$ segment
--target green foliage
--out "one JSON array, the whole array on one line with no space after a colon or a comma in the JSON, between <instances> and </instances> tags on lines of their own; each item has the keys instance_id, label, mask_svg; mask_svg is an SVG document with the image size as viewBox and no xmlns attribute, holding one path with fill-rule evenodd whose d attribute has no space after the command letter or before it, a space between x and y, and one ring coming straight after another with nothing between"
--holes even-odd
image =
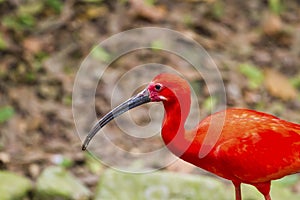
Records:
<instances>
[{"instance_id":1,"label":"green foliage","mask_svg":"<svg viewBox=\"0 0 300 200\"><path fill-rule=\"evenodd\" d=\"M27 72L25 75L26 81L30 83L31 82L37 81L36 80L37 78L36 73L35 73L31 71Z\"/></svg>"},{"instance_id":2,"label":"green foliage","mask_svg":"<svg viewBox=\"0 0 300 200\"><path fill-rule=\"evenodd\" d=\"M89 3L102 3L103 0L83 0L84 2Z\"/></svg>"},{"instance_id":3,"label":"green foliage","mask_svg":"<svg viewBox=\"0 0 300 200\"><path fill-rule=\"evenodd\" d=\"M72 96L70 95L65 95L63 98L63 103L68 106L71 106L72 104Z\"/></svg>"},{"instance_id":4,"label":"green foliage","mask_svg":"<svg viewBox=\"0 0 300 200\"><path fill-rule=\"evenodd\" d=\"M10 15L5 15L2 19L2 23L7 27L16 30L16 31L29 29L33 27L36 23L36 19L35 15L39 13L43 10L43 2L41 1L36 1L32 2L26 3L20 5L17 10L13 11Z\"/></svg>"},{"instance_id":5,"label":"green foliage","mask_svg":"<svg viewBox=\"0 0 300 200\"><path fill-rule=\"evenodd\" d=\"M156 2L156 0L146 0L144 1L146 5L151 6L153 6Z\"/></svg>"},{"instance_id":6,"label":"green foliage","mask_svg":"<svg viewBox=\"0 0 300 200\"><path fill-rule=\"evenodd\" d=\"M15 113L15 111L13 107L9 106L5 106L5 107L0 108L0 123L3 123L7 121L13 117Z\"/></svg>"},{"instance_id":7,"label":"green foliage","mask_svg":"<svg viewBox=\"0 0 300 200\"><path fill-rule=\"evenodd\" d=\"M32 27L34 26L36 21L35 20L34 16L33 16L29 14L23 14L25 15L20 15L18 18L18 19L21 24L22 25L26 28Z\"/></svg>"},{"instance_id":8,"label":"green foliage","mask_svg":"<svg viewBox=\"0 0 300 200\"><path fill-rule=\"evenodd\" d=\"M191 26L193 23L192 17L190 13L188 13L184 15L183 18L183 23L188 26Z\"/></svg>"},{"instance_id":9,"label":"green foliage","mask_svg":"<svg viewBox=\"0 0 300 200\"><path fill-rule=\"evenodd\" d=\"M60 166L65 167L63 168L68 168L72 166L73 166L74 163L72 159L65 157L63 157L63 159L61 163L60 162Z\"/></svg>"},{"instance_id":10,"label":"green foliage","mask_svg":"<svg viewBox=\"0 0 300 200\"><path fill-rule=\"evenodd\" d=\"M278 15L284 10L283 2L280 0L268 0L269 8L272 12Z\"/></svg>"},{"instance_id":11,"label":"green foliage","mask_svg":"<svg viewBox=\"0 0 300 200\"><path fill-rule=\"evenodd\" d=\"M53 162L57 165L61 167L66 168L70 167L74 164L73 160L67 157L60 154L59 155L55 155L53 159Z\"/></svg>"},{"instance_id":12,"label":"green foliage","mask_svg":"<svg viewBox=\"0 0 300 200\"><path fill-rule=\"evenodd\" d=\"M218 99L217 98L216 96L209 96L209 97L205 99L203 103L203 107L208 111L211 111L217 104Z\"/></svg>"},{"instance_id":13,"label":"green foliage","mask_svg":"<svg viewBox=\"0 0 300 200\"><path fill-rule=\"evenodd\" d=\"M260 87L264 80L264 75L262 71L255 66L251 64L247 63L244 63L239 66L239 70L242 74L248 78L249 84L250 89L258 89L256 88Z\"/></svg>"},{"instance_id":14,"label":"green foliage","mask_svg":"<svg viewBox=\"0 0 300 200\"><path fill-rule=\"evenodd\" d=\"M45 59L49 57L49 56L46 52L42 51L40 51L35 54L36 61L41 62Z\"/></svg>"},{"instance_id":15,"label":"green foliage","mask_svg":"<svg viewBox=\"0 0 300 200\"><path fill-rule=\"evenodd\" d=\"M299 75L295 77L290 80L292 85L296 88L300 89L300 75Z\"/></svg>"},{"instance_id":16,"label":"green foliage","mask_svg":"<svg viewBox=\"0 0 300 200\"><path fill-rule=\"evenodd\" d=\"M86 154L85 152L86 161L86 165L89 170L93 173L98 175L102 173L103 171L104 170L102 165L91 153L87 152Z\"/></svg>"},{"instance_id":17,"label":"green foliage","mask_svg":"<svg viewBox=\"0 0 300 200\"><path fill-rule=\"evenodd\" d=\"M6 42L4 37L2 33L0 33L0 50L2 50L6 49L8 45L7 42Z\"/></svg>"},{"instance_id":18,"label":"green foliage","mask_svg":"<svg viewBox=\"0 0 300 200\"><path fill-rule=\"evenodd\" d=\"M99 46L96 46L92 51L91 53L93 57L100 60L105 62L109 62L111 60L111 56L106 50Z\"/></svg>"},{"instance_id":19,"label":"green foliage","mask_svg":"<svg viewBox=\"0 0 300 200\"><path fill-rule=\"evenodd\" d=\"M64 4L63 5L63 1L59 0L46 0L46 5L47 5L54 9L56 11L54 12L60 13L63 8Z\"/></svg>"},{"instance_id":20,"label":"green foliage","mask_svg":"<svg viewBox=\"0 0 300 200\"><path fill-rule=\"evenodd\" d=\"M124 4L128 2L128 0L118 0L119 3Z\"/></svg>"},{"instance_id":21,"label":"green foliage","mask_svg":"<svg viewBox=\"0 0 300 200\"><path fill-rule=\"evenodd\" d=\"M39 14L47 10L52 10L58 14L62 11L64 5L64 1L60 0L47 0L45 1L32 1L24 2L15 10L11 10L13 11L9 14L4 16L1 20L2 23L7 27L12 29L16 31L21 31L30 29L34 28L37 22L38 18L37 19L38 14Z\"/></svg>"},{"instance_id":22,"label":"green foliage","mask_svg":"<svg viewBox=\"0 0 300 200\"><path fill-rule=\"evenodd\" d=\"M39 13L44 9L44 5L43 1L34 1L26 3L20 5L16 11L16 15L20 16L23 15L31 15L31 16L35 15Z\"/></svg>"},{"instance_id":23,"label":"green foliage","mask_svg":"<svg viewBox=\"0 0 300 200\"><path fill-rule=\"evenodd\" d=\"M218 0L213 3L212 12L213 16L218 19L222 17L224 14L224 2L219 0Z\"/></svg>"},{"instance_id":24,"label":"green foliage","mask_svg":"<svg viewBox=\"0 0 300 200\"><path fill-rule=\"evenodd\" d=\"M35 25L36 21L35 17L33 15L24 13L25 14L13 15L7 15L2 18L2 21L3 25L9 28L16 30L16 31L20 31L32 28Z\"/></svg>"},{"instance_id":25,"label":"green foliage","mask_svg":"<svg viewBox=\"0 0 300 200\"><path fill-rule=\"evenodd\" d=\"M151 49L156 50L160 50L164 48L164 45L162 41L160 40L155 40L151 42Z\"/></svg>"}]
</instances>

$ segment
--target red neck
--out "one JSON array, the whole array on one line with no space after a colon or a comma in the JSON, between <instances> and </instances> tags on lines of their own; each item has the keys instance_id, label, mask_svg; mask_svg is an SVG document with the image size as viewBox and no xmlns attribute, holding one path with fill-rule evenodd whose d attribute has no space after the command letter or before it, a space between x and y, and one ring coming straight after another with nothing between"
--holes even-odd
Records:
<instances>
[{"instance_id":1,"label":"red neck","mask_svg":"<svg viewBox=\"0 0 300 200\"><path fill-rule=\"evenodd\" d=\"M162 126L162 137L164 141L167 146L172 152L178 156L180 156L186 151L190 144L191 143L187 141L185 137L185 132L184 125L190 110L190 97L186 98L182 98L183 100L168 102L169 101L164 102L165 114L165 115Z\"/></svg>"}]
</instances>

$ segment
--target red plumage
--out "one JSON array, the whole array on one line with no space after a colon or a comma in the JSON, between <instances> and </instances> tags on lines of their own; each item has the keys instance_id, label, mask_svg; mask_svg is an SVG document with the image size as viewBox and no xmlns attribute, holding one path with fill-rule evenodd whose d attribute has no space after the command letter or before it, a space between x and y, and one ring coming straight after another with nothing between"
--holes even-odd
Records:
<instances>
[{"instance_id":1,"label":"red plumage","mask_svg":"<svg viewBox=\"0 0 300 200\"><path fill-rule=\"evenodd\" d=\"M182 159L219 176L232 181L235 187L236 195L236 200L242 200L241 195L240 184L244 183L253 185L263 194L266 200L271 200L270 193L270 185L272 180L278 179L290 174L300 172L300 125L286 121L272 115L247 109L235 108L228 109L211 115L199 122L198 126L191 130L185 130L184 125L190 110L190 105L191 101L189 84L179 76L171 74L161 74L155 77L145 90L140 93L112 111L113 115L109 117L110 112L100 120L92 130L84 143L83 150L87 147L88 143L98 130L115 117L123 113L126 108L130 109L148 102L159 101L163 102L165 110L165 116L162 127L162 137L169 150Z\"/></svg>"}]
</instances>

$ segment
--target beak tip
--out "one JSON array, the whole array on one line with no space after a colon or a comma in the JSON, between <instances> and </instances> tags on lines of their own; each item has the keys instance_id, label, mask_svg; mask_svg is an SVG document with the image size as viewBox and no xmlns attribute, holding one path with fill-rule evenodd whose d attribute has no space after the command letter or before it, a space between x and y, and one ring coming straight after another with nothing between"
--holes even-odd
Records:
<instances>
[{"instance_id":1,"label":"beak tip","mask_svg":"<svg viewBox=\"0 0 300 200\"><path fill-rule=\"evenodd\" d=\"M85 141L82 145L82 149L81 147L82 151L85 151L87 148L88 144L89 143Z\"/></svg>"}]
</instances>

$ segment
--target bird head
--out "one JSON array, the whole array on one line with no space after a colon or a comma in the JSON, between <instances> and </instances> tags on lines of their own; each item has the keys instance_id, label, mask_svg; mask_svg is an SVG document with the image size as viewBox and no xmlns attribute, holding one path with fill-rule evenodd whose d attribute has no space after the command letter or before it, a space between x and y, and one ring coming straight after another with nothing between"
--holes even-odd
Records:
<instances>
[{"instance_id":1,"label":"bird head","mask_svg":"<svg viewBox=\"0 0 300 200\"><path fill-rule=\"evenodd\" d=\"M163 102L165 107L169 106L171 110L173 103L178 103L181 107L186 108L181 110L189 110L190 102L190 91L189 84L183 79L177 75L164 73L156 76L148 85L145 89L136 95L132 97L115 108L108 113L96 123L89 133L84 142L82 146L82 150L85 150L91 140L98 131L113 119L127 111L143 104L150 102ZM187 98L181 98L183 97L189 97Z\"/></svg>"},{"instance_id":2,"label":"bird head","mask_svg":"<svg viewBox=\"0 0 300 200\"><path fill-rule=\"evenodd\" d=\"M186 80L185 80L179 76L174 74L170 74L164 73L158 75L151 81L146 89L147 89L149 93L149 97L152 102L160 102L158 101L166 102L170 103L175 101L179 101L182 99L184 99L185 103L187 103L185 98L182 98L190 95L190 89L189 85Z\"/></svg>"}]
</instances>

